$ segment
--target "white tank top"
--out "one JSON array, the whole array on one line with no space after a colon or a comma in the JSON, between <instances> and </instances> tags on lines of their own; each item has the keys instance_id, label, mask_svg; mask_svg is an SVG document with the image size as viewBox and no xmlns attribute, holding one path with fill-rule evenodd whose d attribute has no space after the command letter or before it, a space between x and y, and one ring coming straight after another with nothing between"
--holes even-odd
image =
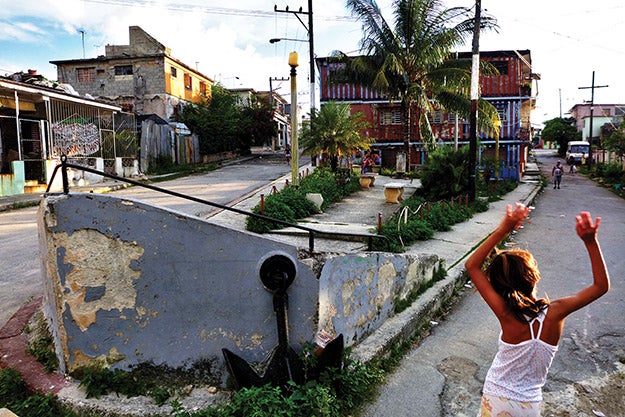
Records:
<instances>
[{"instance_id":1,"label":"white tank top","mask_svg":"<svg viewBox=\"0 0 625 417\"><path fill-rule=\"evenodd\" d=\"M483 389L484 394L502 397L515 401L532 402L542 401L542 388L545 384L548 372L558 347L540 340L543 322L547 312L547 307L538 316L529 322L531 339L515 344L506 343L501 338L503 333L500 333L498 351L487 374ZM534 335L533 325L535 321L539 321L538 334Z\"/></svg>"}]
</instances>

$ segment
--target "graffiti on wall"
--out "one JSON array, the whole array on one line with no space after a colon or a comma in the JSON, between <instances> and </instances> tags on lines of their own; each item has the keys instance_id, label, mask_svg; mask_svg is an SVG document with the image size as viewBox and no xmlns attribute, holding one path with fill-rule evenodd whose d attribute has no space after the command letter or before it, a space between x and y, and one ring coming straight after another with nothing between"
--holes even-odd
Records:
<instances>
[{"instance_id":1,"label":"graffiti on wall","mask_svg":"<svg viewBox=\"0 0 625 417\"><path fill-rule=\"evenodd\" d=\"M77 117L73 117L57 122L52 125L54 152L58 155L66 155L70 157L85 155L92 155L100 150L100 135L99 128L92 122L87 119Z\"/></svg>"}]
</instances>

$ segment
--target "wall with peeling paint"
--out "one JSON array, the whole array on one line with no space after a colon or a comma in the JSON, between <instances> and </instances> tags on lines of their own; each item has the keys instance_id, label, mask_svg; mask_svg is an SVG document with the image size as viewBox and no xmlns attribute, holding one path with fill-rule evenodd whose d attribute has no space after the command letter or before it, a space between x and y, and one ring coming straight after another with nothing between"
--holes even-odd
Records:
<instances>
[{"instance_id":1,"label":"wall with peeling paint","mask_svg":"<svg viewBox=\"0 0 625 417\"><path fill-rule=\"evenodd\" d=\"M432 279L434 271L439 268L439 258L435 255L414 255L379 253L336 255L327 259L321 271L319 301L320 299L319 328L334 334L343 334L347 345L357 344L394 314L395 301L404 300L423 284Z\"/></svg>"},{"instance_id":2,"label":"wall with peeling paint","mask_svg":"<svg viewBox=\"0 0 625 417\"><path fill-rule=\"evenodd\" d=\"M101 364L126 370L140 363L188 368L200 363L205 370L208 363L215 381L223 383L227 377L221 349L226 348L250 362L262 362L278 343L277 326L271 293L264 289L259 274L262 263L272 255L281 254L292 260L296 267L296 278L288 290L289 304L288 316L290 343L297 351L304 343L313 341L318 328L336 335L343 333L347 345L357 344L391 317L397 300L404 300L423 283L431 279L439 264L438 256L378 253L346 254L317 253L308 258L307 251L257 235L213 224L205 220L131 199L121 199L112 195L75 193L47 196L41 204L38 214L41 258L44 284L44 312L53 335L63 371L71 371L84 365Z\"/></svg>"},{"instance_id":3,"label":"wall with peeling paint","mask_svg":"<svg viewBox=\"0 0 625 417\"><path fill-rule=\"evenodd\" d=\"M204 220L129 199L121 199L106 194L77 194L49 196L41 203L39 214L40 246L45 289L44 308L64 370L70 371L83 365L104 363L123 370L144 362L173 367L190 367L199 362L210 363L215 379L223 382L226 378L221 349L226 348L249 361L262 361L278 343L277 328L271 293L264 289L259 277L259 269L265 259L277 253L287 256L296 264L297 276L288 291L289 307L290 343L296 349L314 338L317 328L318 280L307 260L298 260L297 248L255 235L215 225Z\"/></svg>"}]
</instances>

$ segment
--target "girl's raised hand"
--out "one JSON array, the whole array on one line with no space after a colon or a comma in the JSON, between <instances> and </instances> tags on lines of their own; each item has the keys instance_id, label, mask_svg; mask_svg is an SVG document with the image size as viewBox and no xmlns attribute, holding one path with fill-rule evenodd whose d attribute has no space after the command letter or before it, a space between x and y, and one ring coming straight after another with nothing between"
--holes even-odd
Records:
<instances>
[{"instance_id":1,"label":"girl's raised hand","mask_svg":"<svg viewBox=\"0 0 625 417\"><path fill-rule=\"evenodd\" d=\"M597 217L594 223L591 216L589 212L580 212L580 214L576 216L576 230L579 237L585 242L590 242L595 240L597 235L597 231L600 225L601 217Z\"/></svg>"},{"instance_id":2,"label":"girl's raised hand","mask_svg":"<svg viewBox=\"0 0 625 417\"><path fill-rule=\"evenodd\" d=\"M511 231L519 228L527 217L530 211L529 207L528 207L521 203L516 203L514 207L512 205L508 204L506 208L506 214L502 222L502 227L504 227L507 231Z\"/></svg>"}]
</instances>

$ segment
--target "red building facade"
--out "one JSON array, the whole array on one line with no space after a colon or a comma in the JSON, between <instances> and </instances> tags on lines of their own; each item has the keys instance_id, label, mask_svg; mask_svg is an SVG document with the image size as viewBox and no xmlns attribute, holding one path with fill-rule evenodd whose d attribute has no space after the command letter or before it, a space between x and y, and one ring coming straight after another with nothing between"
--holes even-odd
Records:
<instances>
[{"instance_id":1,"label":"red building facade","mask_svg":"<svg viewBox=\"0 0 625 417\"><path fill-rule=\"evenodd\" d=\"M502 177L520 179L524 171L527 152L531 135L530 114L535 102L532 93L533 81L541 78L532 71L530 50L511 50L505 51L480 52L480 60L490 62L500 73L490 76L480 75L480 96L497 108L501 121L499 160L502 164L500 172ZM383 94L369 87L349 84L331 84L328 77L341 65L326 58L317 58L317 65L320 76L320 105L330 101L346 102L350 104L353 113L360 111L370 123L370 127L364 131L363 135L374 138L373 148L382 155L382 166L394 167L397 153L405 151L404 132L399 102L391 101ZM459 146L468 144L469 130L468 120L442 111L435 111L431 116L430 121L434 135L438 143L454 144L457 140ZM479 131L480 145L478 152L478 162L482 163L484 156L494 156L495 137L493 132ZM411 169L418 169L427 156L422 143L418 141L410 141ZM410 138L419 138L417 120L412 119L410 129ZM460 53L459 57L471 58L471 53Z\"/></svg>"}]
</instances>

